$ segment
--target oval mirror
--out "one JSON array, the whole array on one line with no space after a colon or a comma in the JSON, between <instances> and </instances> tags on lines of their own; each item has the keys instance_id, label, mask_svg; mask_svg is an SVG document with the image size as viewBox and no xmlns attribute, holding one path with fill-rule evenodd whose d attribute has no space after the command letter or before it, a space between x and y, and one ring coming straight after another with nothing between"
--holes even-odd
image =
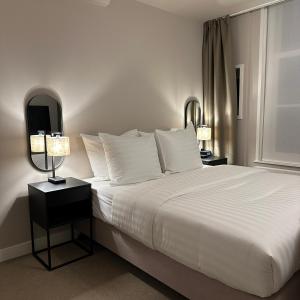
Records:
<instances>
[{"instance_id":1,"label":"oval mirror","mask_svg":"<svg viewBox=\"0 0 300 300\"><path fill-rule=\"evenodd\" d=\"M187 99L185 106L185 128L189 122L192 122L196 130L197 127L201 126L201 110L200 103L196 97L191 97Z\"/></svg>"},{"instance_id":2,"label":"oval mirror","mask_svg":"<svg viewBox=\"0 0 300 300\"><path fill-rule=\"evenodd\" d=\"M47 172L52 170L52 166L51 162L52 158L47 156L46 137L55 133L63 133L62 118L62 109L58 100L48 95L36 95L27 102L26 110L27 130L28 152L30 161L34 167L41 171ZM55 168L59 167L62 163L65 157L54 157L54 164Z\"/></svg>"}]
</instances>

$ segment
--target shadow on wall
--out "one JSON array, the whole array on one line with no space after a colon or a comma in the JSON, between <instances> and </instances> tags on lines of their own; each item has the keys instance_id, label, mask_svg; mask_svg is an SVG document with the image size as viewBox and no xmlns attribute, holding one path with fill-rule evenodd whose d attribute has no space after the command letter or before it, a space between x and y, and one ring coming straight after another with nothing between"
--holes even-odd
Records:
<instances>
[{"instance_id":1,"label":"shadow on wall","mask_svg":"<svg viewBox=\"0 0 300 300\"><path fill-rule=\"evenodd\" d=\"M79 133L83 131L91 133L96 133L103 131L118 134L130 129L135 128L152 130L158 127L163 128L168 128L182 123L181 117L182 115L178 108L179 104L179 98L176 92L171 87L175 86L176 82L167 83L167 79L160 82L155 82L143 71L134 68L123 70L119 77L115 77L88 99L77 99L76 105L68 105L70 99L66 99L66 105L64 105L64 120L67 131Z\"/></svg>"},{"instance_id":2,"label":"shadow on wall","mask_svg":"<svg viewBox=\"0 0 300 300\"><path fill-rule=\"evenodd\" d=\"M0 108L0 137L1 141L0 154L0 239L0 249L14 245L28 240L29 235L28 218L28 205L26 196L27 192L27 183L42 180L46 175L34 171L28 160L27 153L24 116L19 118L19 110L23 114L22 106L15 108L15 115L12 115L13 110L8 101L7 110L3 110L3 107Z\"/></svg>"},{"instance_id":3,"label":"shadow on wall","mask_svg":"<svg viewBox=\"0 0 300 300\"><path fill-rule=\"evenodd\" d=\"M57 92L50 88L40 87L42 86L35 86L37 87L32 87L26 94L24 98L25 99L24 104L24 117L26 114L26 110L28 102L34 97L38 95L47 95L52 97L58 101L59 101L60 105L62 103L60 97Z\"/></svg>"},{"instance_id":4,"label":"shadow on wall","mask_svg":"<svg viewBox=\"0 0 300 300\"><path fill-rule=\"evenodd\" d=\"M72 174L79 174L84 177L92 177L90 167L82 141L80 137L80 133L84 133L97 135L100 132L107 132L113 134L120 134L128 130L135 128L142 130L151 131L157 128L166 129L173 127L183 127L183 114L185 98L179 100L179 96L169 87L157 86L148 77L136 70L132 69L122 73L119 77L115 78L103 89L88 99L77 99L78 106L71 105L70 99L62 99L63 104L64 126L66 134L70 136L71 146L71 156L67 157L62 167L57 173L61 172L65 176L72 176ZM130 78L127 76L130 72Z\"/></svg>"},{"instance_id":5,"label":"shadow on wall","mask_svg":"<svg viewBox=\"0 0 300 300\"><path fill-rule=\"evenodd\" d=\"M6 247L12 246L17 243L21 243L25 241L30 239L30 228L29 219L28 200L28 196L18 197L13 201L11 206L4 217L0 227L0 249ZM3 246L2 244L3 237L5 239L5 243Z\"/></svg>"}]
</instances>

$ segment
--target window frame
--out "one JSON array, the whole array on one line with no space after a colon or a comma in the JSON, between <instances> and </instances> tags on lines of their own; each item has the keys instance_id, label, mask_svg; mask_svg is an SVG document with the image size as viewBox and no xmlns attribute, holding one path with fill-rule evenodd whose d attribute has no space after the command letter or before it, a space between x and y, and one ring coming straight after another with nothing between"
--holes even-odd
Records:
<instances>
[{"instance_id":1,"label":"window frame","mask_svg":"<svg viewBox=\"0 0 300 300\"><path fill-rule=\"evenodd\" d=\"M263 151L264 129L265 101L266 91L266 75L267 53L268 24L268 8L261 9L260 28L259 56L259 63L258 92L257 113L256 136L256 154L255 158L254 163L268 165L289 167L300 168L300 163L296 163L274 160L267 160L263 158Z\"/></svg>"}]
</instances>

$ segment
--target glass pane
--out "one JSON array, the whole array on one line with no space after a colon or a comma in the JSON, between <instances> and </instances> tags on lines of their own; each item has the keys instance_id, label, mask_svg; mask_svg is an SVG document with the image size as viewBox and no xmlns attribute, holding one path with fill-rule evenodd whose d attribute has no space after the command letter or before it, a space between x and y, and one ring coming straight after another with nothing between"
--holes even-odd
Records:
<instances>
[{"instance_id":1,"label":"glass pane","mask_svg":"<svg viewBox=\"0 0 300 300\"><path fill-rule=\"evenodd\" d=\"M300 36L298 33L300 26L300 1L294 0L270 7L268 11L268 25L267 48L265 105L263 135L263 160L272 161L276 161L285 163L300 164L300 141L299 137L300 123L300 85L299 81L300 75Z\"/></svg>"}]
</instances>

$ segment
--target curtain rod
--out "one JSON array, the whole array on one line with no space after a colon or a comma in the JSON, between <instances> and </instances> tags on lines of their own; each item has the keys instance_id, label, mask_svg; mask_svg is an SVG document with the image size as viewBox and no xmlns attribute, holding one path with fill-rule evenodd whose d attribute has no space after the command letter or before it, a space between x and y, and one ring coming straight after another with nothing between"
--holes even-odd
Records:
<instances>
[{"instance_id":1,"label":"curtain rod","mask_svg":"<svg viewBox=\"0 0 300 300\"><path fill-rule=\"evenodd\" d=\"M231 14L228 16L233 17L238 16L246 13L258 10L264 8L281 3L281 2L285 2L287 0L274 0L263 4L259 5L256 6L251 8L242 10L238 12Z\"/></svg>"}]
</instances>

